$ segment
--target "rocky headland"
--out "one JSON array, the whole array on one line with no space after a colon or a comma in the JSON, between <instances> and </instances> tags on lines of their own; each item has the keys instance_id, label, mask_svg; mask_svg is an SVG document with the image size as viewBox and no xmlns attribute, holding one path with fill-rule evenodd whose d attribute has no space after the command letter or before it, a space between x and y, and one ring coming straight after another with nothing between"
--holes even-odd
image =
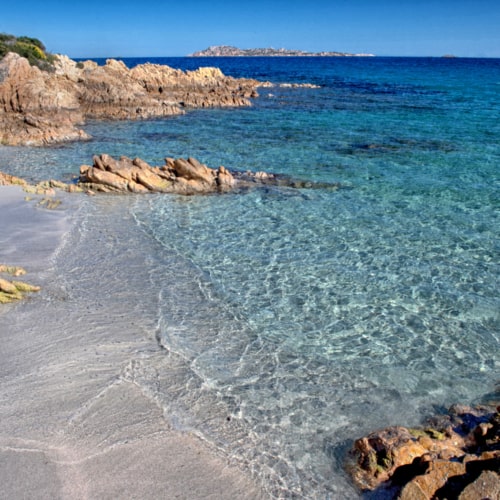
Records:
<instances>
[{"instance_id":1,"label":"rocky headland","mask_svg":"<svg viewBox=\"0 0 500 500\"><path fill-rule=\"evenodd\" d=\"M88 119L113 120L134 120L164 117L182 114L191 109L202 108L251 106L251 98L258 97L257 88L262 87L274 87L272 83L243 78L235 78L224 75L219 68L203 67L193 71L184 71L161 65L146 63L130 69L121 61L108 59L103 67L92 61L76 62L63 55L52 56L52 64L41 69L17 53L8 52L0 62L0 144L10 145L42 146L60 142L90 139L89 135L81 128ZM311 84L285 84L277 85L286 87L319 88Z\"/></svg>"},{"instance_id":2,"label":"rocky headland","mask_svg":"<svg viewBox=\"0 0 500 500\"><path fill-rule=\"evenodd\" d=\"M311 52L299 50L293 50L281 48L277 49L273 48L260 48L242 49L232 46L223 45L219 46L211 46L206 49L189 54L189 57L373 57L373 54L366 54L362 53L358 54L333 51Z\"/></svg>"},{"instance_id":3,"label":"rocky headland","mask_svg":"<svg viewBox=\"0 0 500 500\"><path fill-rule=\"evenodd\" d=\"M92 61L76 62L63 55L53 56L50 70L39 68L17 53L8 52L0 62L0 144L40 146L65 141L86 139L90 137L80 128L89 119L131 120L170 116L184 113L186 109L195 108L250 106L250 98L258 95L256 90L260 83L252 79L238 79L226 76L217 68L206 67L191 71L183 71L156 64L143 64L130 69L121 61L109 59L103 67Z\"/></svg>"}]
</instances>

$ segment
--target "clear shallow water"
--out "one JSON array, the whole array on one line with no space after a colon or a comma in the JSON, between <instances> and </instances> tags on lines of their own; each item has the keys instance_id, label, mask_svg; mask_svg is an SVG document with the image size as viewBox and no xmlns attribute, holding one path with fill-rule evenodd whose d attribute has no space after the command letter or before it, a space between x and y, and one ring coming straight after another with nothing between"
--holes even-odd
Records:
<instances>
[{"instance_id":1,"label":"clear shallow water","mask_svg":"<svg viewBox=\"0 0 500 500\"><path fill-rule=\"evenodd\" d=\"M165 407L175 425L192 430L253 471L274 496L315 498L357 498L341 468L345 449L351 440L371 430L393 424L414 425L431 412L457 402L480 401L500 379L498 349L500 301L498 291L499 258L500 60L396 59L168 59L161 62L188 69L203 64L218 65L228 74L281 82L310 82L322 85L321 89L263 89L251 109L205 110L162 121L88 124L94 141L41 149L0 148L0 170L37 179L52 177L67 178L96 153L137 156L158 165L165 156L194 156L212 166L280 172L304 179L341 183L342 189L265 189L236 194L190 198L155 196L113 201L132 213L140 230L114 242L144 258L149 280L137 294L139 302L153 295L158 311L157 337L166 350L163 361L155 360L155 376L144 366L136 377ZM156 388L158 373L163 373L161 389ZM92 228L92 215L83 227Z\"/></svg>"}]
</instances>

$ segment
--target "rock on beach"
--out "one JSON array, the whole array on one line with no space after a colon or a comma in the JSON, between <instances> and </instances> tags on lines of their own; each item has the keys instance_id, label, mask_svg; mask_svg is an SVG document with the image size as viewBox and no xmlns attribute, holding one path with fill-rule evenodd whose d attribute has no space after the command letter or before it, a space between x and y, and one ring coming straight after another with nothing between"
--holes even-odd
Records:
<instances>
[{"instance_id":1,"label":"rock on beach","mask_svg":"<svg viewBox=\"0 0 500 500\"><path fill-rule=\"evenodd\" d=\"M16 280L9 280L2 277L2 275L10 275L16 277L26 274L26 272L23 268L14 266L8 266L0 263L0 304L4 304L23 299L27 293L40 291L40 287Z\"/></svg>"},{"instance_id":2,"label":"rock on beach","mask_svg":"<svg viewBox=\"0 0 500 500\"><path fill-rule=\"evenodd\" d=\"M262 171L231 171L222 166L214 170L193 157L176 159L167 157L162 166L152 166L140 158L131 159L125 156L116 159L108 154L94 155L92 165L82 165L77 183L65 183L55 180L42 181L35 185L29 185L25 180L0 172L0 185L20 184L27 193L55 196L57 190L72 192L85 192L89 194L102 193L138 194L151 193L163 193L187 195L221 193L258 187L275 186L298 189L305 188L339 189L339 183L317 183L299 180ZM46 208L56 208L58 202L48 199Z\"/></svg>"},{"instance_id":3,"label":"rock on beach","mask_svg":"<svg viewBox=\"0 0 500 500\"><path fill-rule=\"evenodd\" d=\"M123 156L117 160L107 154L93 156L93 166L81 165L78 187L86 191L114 193L169 193L187 195L217 193L224 193L238 189L243 189L262 186L276 186L294 188L309 188L338 189L339 185L296 180L287 177L265 172L242 172L230 171L223 166L213 169L202 163L195 158L165 158L165 164L160 166L152 166L140 158L133 159Z\"/></svg>"},{"instance_id":4,"label":"rock on beach","mask_svg":"<svg viewBox=\"0 0 500 500\"><path fill-rule=\"evenodd\" d=\"M469 500L483 498L500 498L500 407L487 406L471 407L456 405L451 407L447 415L442 415L429 419L427 427L419 429L410 429L403 427L389 427L356 440L349 454L347 467L355 483L361 490L378 492L388 498L397 498L401 500L430 500L440 498L455 498L461 500Z\"/></svg>"},{"instance_id":5,"label":"rock on beach","mask_svg":"<svg viewBox=\"0 0 500 500\"><path fill-rule=\"evenodd\" d=\"M139 158L132 159L124 156L117 160L107 154L93 156L93 166L84 165L80 167L79 185L85 189L100 192L131 193L148 193L146 192L184 194L186 195L229 191L235 184L235 178L222 166L217 169L209 168L194 158L182 159L166 158L163 166L151 166L146 162Z\"/></svg>"}]
</instances>

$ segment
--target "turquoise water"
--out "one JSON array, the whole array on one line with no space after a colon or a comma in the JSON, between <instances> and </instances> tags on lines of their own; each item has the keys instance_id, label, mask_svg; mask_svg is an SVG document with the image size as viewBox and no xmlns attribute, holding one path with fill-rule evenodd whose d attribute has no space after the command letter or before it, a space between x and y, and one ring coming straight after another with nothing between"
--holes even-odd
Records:
<instances>
[{"instance_id":1,"label":"turquoise water","mask_svg":"<svg viewBox=\"0 0 500 500\"><path fill-rule=\"evenodd\" d=\"M393 424L412 425L455 402L480 402L500 380L499 343L499 296L500 60L439 59L231 58L227 59L168 59L160 61L184 69L203 64L218 65L228 74L278 82L311 82L322 86L318 89L263 88L251 108L195 111L163 121L90 123L85 129L95 138L89 142L40 149L0 148L0 170L38 180L50 177L68 179L96 153L137 156L159 165L165 156L193 156L211 166L279 172L296 178L340 184L340 189L294 189L270 187L234 194L200 197L146 196L114 201L133 215L140 232L139 241L116 243L156 253L150 281L137 294L137 301L146 300L153 282L158 313L156 337L166 351L164 371L171 369L171 354L184 368L166 379L157 397L176 426L193 431L254 474L273 496L289 498L358 498L341 467L351 440L377 428ZM145 371L141 377L146 388L154 384Z\"/></svg>"}]
</instances>

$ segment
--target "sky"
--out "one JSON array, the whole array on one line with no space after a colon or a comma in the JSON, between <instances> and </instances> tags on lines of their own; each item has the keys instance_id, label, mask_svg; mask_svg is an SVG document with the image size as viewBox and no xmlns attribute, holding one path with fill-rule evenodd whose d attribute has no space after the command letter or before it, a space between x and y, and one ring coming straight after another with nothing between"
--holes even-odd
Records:
<instances>
[{"instance_id":1,"label":"sky","mask_svg":"<svg viewBox=\"0 0 500 500\"><path fill-rule=\"evenodd\" d=\"M38 37L51 53L62 53L74 58L87 57L154 57L184 56L213 45L231 45L241 48L260 48L267 47L293 49L315 52L334 51L357 53L371 53L381 56L440 56L448 54L464 57L500 57L500 0L253 0L249 1L211 0L184 0L168 1L95 0L63 2L59 0L22 0L5 2L1 9L0 33Z\"/></svg>"}]
</instances>

